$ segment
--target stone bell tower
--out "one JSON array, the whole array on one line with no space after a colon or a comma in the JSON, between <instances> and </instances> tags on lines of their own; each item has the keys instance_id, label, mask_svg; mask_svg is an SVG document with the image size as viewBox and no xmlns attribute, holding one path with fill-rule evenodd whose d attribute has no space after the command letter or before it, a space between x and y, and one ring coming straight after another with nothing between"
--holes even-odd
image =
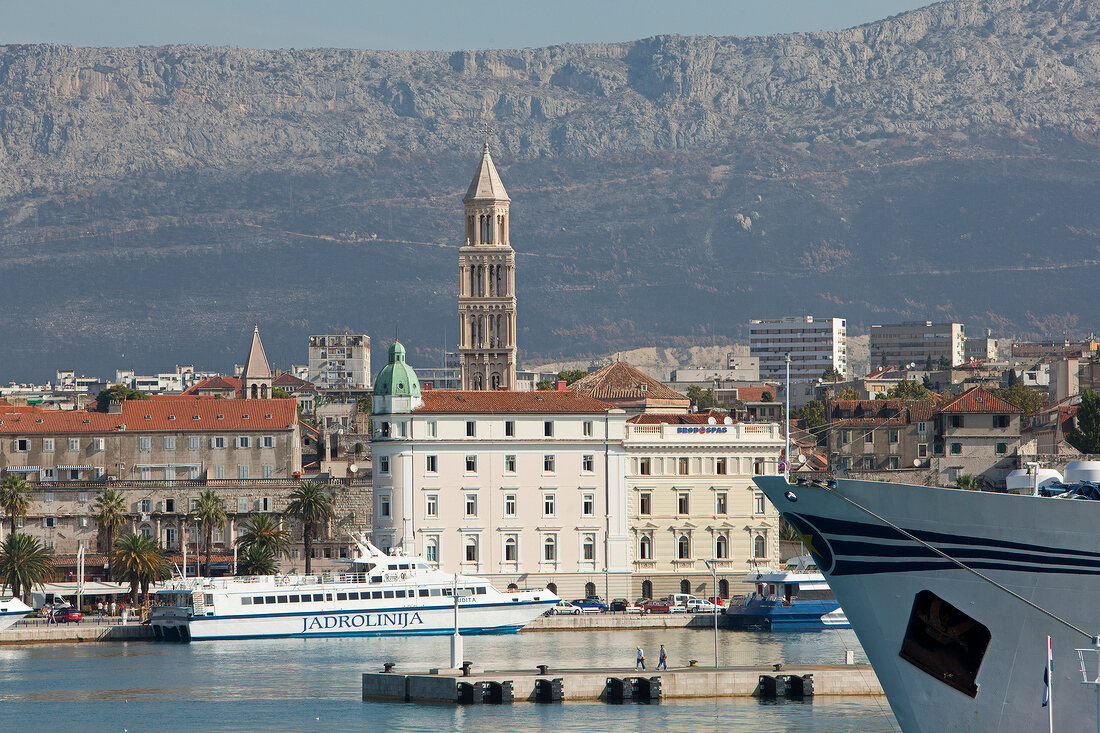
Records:
<instances>
[{"instance_id":1,"label":"stone bell tower","mask_svg":"<svg viewBox=\"0 0 1100 733\"><path fill-rule=\"evenodd\" d=\"M461 386L463 390L515 390L517 353L516 338L515 253L509 242L509 198L494 165L486 142L480 163L463 200L465 211L465 243L460 249L460 281L459 294Z\"/></svg>"}]
</instances>

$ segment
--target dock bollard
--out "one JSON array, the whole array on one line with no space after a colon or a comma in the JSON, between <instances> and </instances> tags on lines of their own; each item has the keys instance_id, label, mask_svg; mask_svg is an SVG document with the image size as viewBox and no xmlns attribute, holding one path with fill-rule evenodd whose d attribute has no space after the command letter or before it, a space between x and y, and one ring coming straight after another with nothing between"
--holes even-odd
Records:
<instances>
[{"instance_id":1,"label":"dock bollard","mask_svg":"<svg viewBox=\"0 0 1100 733\"><path fill-rule=\"evenodd\" d=\"M384 663L384 668L383 673L391 673L396 665L393 661Z\"/></svg>"},{"instance_id":2,"label":"dock bollard","mask_svg":"<svg viewBox=\"0 0 1100 733\"><path fill-rule=\"evenodd\" d=\"M780 671L783 669L783 665L780 663L775 663L777 664L773 664L773 667L774 671Z\"/></svg>"},{"instance_id":3,"label":"dock bollard","mask_svg":"<svg viewBox=\"0 0 1100 733\"><path fill-rule=\"evenodd\" d=\"M458 704L466 705L480 703L483 701L483 692L480 684L476 686L472 684L463 682L459 682L457 686L457 700Z\"/></svg>"},{"instance_id":4,"label":"dock bollard","mask_svg":"<svg viewBox=\"0 0 1100 733\"><path fill-rule=\"evenodd\" d=\"M538 673L544 675L548 673L549 665L545 664L537 664Z\"/></svg>"},{"instance_id":5,"label":"dock bollard","mask_svg":"<svg viewBox=\"0 0 1100 733\"><path fill-rule=\"evenodd\" d=\"M626 684L624 679L612 677L607 677L605 688L606 701L610 703L621 702L629 696L630 689Z\"/></svg>"},{"instance_id":6,"label":"dock bollard","mask_svg":"<svg viewBox=\"0 0 1100 733\"><path fill-rule=\"evenodd\" d=\"M692 659L690 660L689 661L689 666L692 667L698 666L697 665L698 660Z\"/></svg>"},{"instance_id":7,"label":"dock bollard","mask_svg":"<svg viewBox=\"0 0 1100 733\"><path fill-rule=\"evenodd\" d=\"M468 661L464 661L461 666L462 674L464 676L470 676L471 672L472 662Z\"/></svg>"}]
</instances>

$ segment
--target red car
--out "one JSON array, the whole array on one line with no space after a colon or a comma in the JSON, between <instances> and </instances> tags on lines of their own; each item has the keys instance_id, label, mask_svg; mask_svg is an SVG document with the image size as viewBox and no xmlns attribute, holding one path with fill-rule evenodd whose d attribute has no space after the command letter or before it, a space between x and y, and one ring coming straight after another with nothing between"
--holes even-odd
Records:
<instances>
[{"instance_id":1,"label":"red car","mask_svg":"<svg viewBox=\"0 0 1100 733\"><path fill-rule=\"evenodd\" d=\"M668 602L660 600L651 600L641 605L641 611L646 614L653 613L662 613L667 614L671 612L670 610L671 606Z\"/></svg>"},{"instance_id":2,"label":"red car","mask_svg":"<svg viewBox=\"0 0 1100 733\"><path fill-rule=\"evenodd\" d=\"M62 609L54 612L52 618L55 623L80 623L82 620L82 613L74 609Z\"/></svg>"},{"instance_id":3,"label":"red car","mask_svg":"<svg viewBox=\"0 0 1100 733\"><path fill-rule=\"evenodd\" d=\"M720 608L724 607L725 603L723 598L719 597L708 597L706 600L714 604Z\"/></svg>"}]
</instances>

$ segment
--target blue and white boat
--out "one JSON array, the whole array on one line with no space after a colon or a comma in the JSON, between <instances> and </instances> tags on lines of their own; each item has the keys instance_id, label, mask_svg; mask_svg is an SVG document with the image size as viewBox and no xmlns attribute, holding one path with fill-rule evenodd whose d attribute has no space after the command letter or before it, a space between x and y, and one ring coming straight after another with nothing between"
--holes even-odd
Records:
<instances>
[{"instance_id":1,"label":"blue and white boat","mask_svg":"<svg viewBox=\"0 0 1100 733\"><path fill-rule=\"evenodd\" d=\"M560 601L549 589L499 591L483 578L445 573L419 557L388 555L362 538L355 537L359 556L351 561L346 572L315 575L284 575L249 577L177 579L156 590L149 620L157 639L186 641L283 637L307 637L453 634L456 624L461 634L515 633Z\"/></svg>"},{"instance_id":2,"label":"blue and white boat","mask_svg":"<svg viewBox=\"0 0 1100 733\"><path fill-rule=\"evenodd\" d=\"M0 631L3 631L16 623L33 610L19 599L11 596L0 596Z\"/></svg>"},{"instance_id":3,"label":"blue and white boat","mask_svg":"<svg viewBox=\"0 0 1100 733\"><path fill-rule=\"evenodd\" d=\"M726 611L733 627L743 629L768 629L776 631L801 631L849 627L848 620L832 592L825 578L817 569L809 555L789 559L783 571L767 573L754 573L745 578L744 582L754 584L754 590L746 596L732 599Z\"/></svg>"}]
</instances>

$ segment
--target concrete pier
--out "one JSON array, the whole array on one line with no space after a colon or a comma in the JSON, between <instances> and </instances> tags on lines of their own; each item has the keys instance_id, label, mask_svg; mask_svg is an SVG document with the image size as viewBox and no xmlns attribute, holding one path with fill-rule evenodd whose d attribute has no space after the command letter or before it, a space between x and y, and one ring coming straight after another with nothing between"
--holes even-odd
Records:
<instances>
[{"instance_id":1,"label":"concrete pier","mask_svg":"<svg viewBox=\"0 0 1100 733\"><path fill-rule=\"evenodd\" d=\"M0 633L0 645L113 641L153 640L152 627L138 623L129 624L84 622L77 624L47 624L31 620L18 623Z\"/></svg>"},{"instance_id":2,"label":"concrete pier","mask_svg":"<svg viewBox=\"0 0 1100 733\"><path fill-rule=\"evenodd\" d=\"M444 673L437 674L363 673L362 678L362 695L364 700L384 700L409 702L458 703L460 684L502 683L510 681L515 702L537 702L537 687L549 681L560 680L563 701L607 701L608 678L620 679L643 677L647 679L660 678L660 699L749 697L760 696L760 675L813 675L813 695L850 696L882 696L882 688L869 664L853 665L785 665L778 671L773 667L687 667L658 672L652 669L637 672L632 668L548 669L544 672L534 669L485 671L474 670L467 676Z\"/></svg>"}]
</instances>

